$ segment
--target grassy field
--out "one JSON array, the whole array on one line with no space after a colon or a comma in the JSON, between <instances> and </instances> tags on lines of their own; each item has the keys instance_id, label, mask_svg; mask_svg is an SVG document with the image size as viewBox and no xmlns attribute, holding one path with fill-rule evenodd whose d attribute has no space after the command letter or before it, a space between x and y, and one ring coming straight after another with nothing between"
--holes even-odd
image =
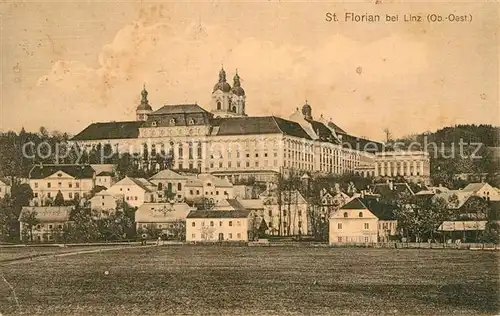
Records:
<instances>
[{"instance_id":1,"label":"grassy field","mask_svg":"<svg viewBox=\"0 0 500 316\"><path fill-rule=\"evenodd\" d=\"M416 314L463 315L494 314L499 308L498 254L493 252L441 250L348 249L312 248L176 246L170 247L136 248L1 265L0 302L0 314L91 315L283 315L334 315ZM5 280L9 282L17 294L18 307Z\"/></svg>"}]
</instances>

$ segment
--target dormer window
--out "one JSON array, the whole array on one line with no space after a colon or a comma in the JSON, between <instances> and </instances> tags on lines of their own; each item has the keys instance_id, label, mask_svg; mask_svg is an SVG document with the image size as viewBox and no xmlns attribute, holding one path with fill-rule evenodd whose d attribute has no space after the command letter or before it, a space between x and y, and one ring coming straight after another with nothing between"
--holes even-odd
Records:
<instances>
[{"instance_id":1,"label":"dormer window","mask_svg":"<svg viewBox=\"0 0 500 316\"><path fill-rule=\"evenodd\" d=\"M169 122L171 126L172 125L175 125L176 121L175 118L171 118Z\"/></svg>"},{"instance_id":2,"label":"dormer window","mask_svg":"<svg viewBox=\"0 0 500 316\"><path fill-rule=\"evenodd\" d=\"M57 175L58 177L62 177L62 173L58 173Z\"/></svg>"},{"instance_id":3,"label":"dormer window","mask_svg":"<svg viewBox=\"0 0 500 316\"><path fill-rule=\"evenodd\" d=\"M190 125L194 125L195 124L195 120L193 119L189 119L188 124Z\"/></svg>"},{"instance_id":4,"label":"dormer window","mask_svg":"<svg viewBox=\"0 0 500 316\"><path fill-rule=\"evenodd\" d=\"M363 217L363 212L359 212L358 216L361 217Z\"/></svg>"},{"instance_id":5,"label":"dormer window","mask_svg":"<svg viewBox=\"0 0 500 316\"><path fill-rule=\"evenodd\" d=\"M152 126L156 127L157 125L157 121L152 121Z\"/></svg>"},{"instance_id":6,"label":"dormer window","mask_svg":"<svg viewBox=\"0 0 500 316\"><path fill-rule=\"evenodd\" d=\"M344 212L343 215L344 218L347 218L348 217L348 213L346 212Z\"/></svg>"}]
</instances>

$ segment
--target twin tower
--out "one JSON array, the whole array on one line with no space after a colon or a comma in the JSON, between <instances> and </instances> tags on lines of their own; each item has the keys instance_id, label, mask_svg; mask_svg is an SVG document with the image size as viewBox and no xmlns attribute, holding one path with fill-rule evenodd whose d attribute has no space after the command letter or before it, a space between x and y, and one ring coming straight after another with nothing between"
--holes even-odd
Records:
<instances>
[{"instance_id":1,"label":"twin tower","mask_svg":"<svg viewBox=\"0 0 500 316\"><path fill-rule=\"evenodd\" d=\"M241 80L237 72L237 70L233 80L233 87L227 82L225 69L221 68L218 81L214 86L212 94L211 107L211 111L214 115L215 118L220 117L238 117L247 116L245 110L245 100L246 98L244 89L241 86ZM152 108L149 104L147 97L148 93L144 87L141 93L142 97L139 105L136 110L136 119L139 121L146 121L148 114L152 112Z\"/></svg>"}]
</instances>

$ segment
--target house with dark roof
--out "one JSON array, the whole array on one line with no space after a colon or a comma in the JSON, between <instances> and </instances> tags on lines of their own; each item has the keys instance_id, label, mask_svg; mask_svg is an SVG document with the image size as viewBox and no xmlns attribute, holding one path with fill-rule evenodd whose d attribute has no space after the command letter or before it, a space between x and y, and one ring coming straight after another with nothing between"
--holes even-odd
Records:
<instances>
[{"instance_id":1,"label":"house with dark roof","mask_svg":"<svg viewBox=\"0 0 500 316\"><path fill-rule=\"evenodd\" d=\"M70 200L87 197L95 185L95 171L90 165L72 164L41 164L39 165L34 165L30 170L28 174L27 181L33 191L34 198L33 202L40 206L45 205L48 200L54 200L60 191L65 200Z\"/></svg>"},{"instance_id":2,"label":"house with dark roof","mask_svg":"<svg viewBox=\"0 0 500 316\"><path fill-rule=\"evenodd\" d=\"M249 210L241 209L235 210L198 210L189 212L186 221L186 240L189 242L247 242L254 239L254 231L256 230L253 212Z\"/></svg>"},{"instance_id":3,"label":"house with dark roof","mask_svg":"<svg viewBox=\"0 0 500 316\"><path fill-rule=\"evenodd\" d=\"M329 222L329 242L331 245L340 244L357 244L374 243L378 241L378 219L370 210L360 198L354 198L343 206L332 213Z\"/></svg>"},{"instance_id":4,"label":"house with dark roof","mask_svg":"<svg viewBox=\"0 0 500 316\"><path fill-rule=\"evenodd\" d=\"M275 179L278 173L288 174L293 170L301 172L315 172L340 174L354 170L363 155L373 158L373 152L381 150L381 143L352 136L333 122L328 122L321 117L315 118L312 113L312 106L307 102L288 119L272 115L266 116L247 116L246 91L242 88L240 74L234 74L232 85L228 82L225 69L221 69L218 79L214 86L208 110L196 103L164 105L155 110L149 102L146 87L141 91L141 100L136 109L136 121L93 123L75 136L72 141L87 149L103 144L108 144L119 152L149 153L140 162L159 170L161 164L156 158L163 151L172 162L174 170L200 170L200 173L210 173L221 178L228 178L232 183L245 179L252 178L260 182L267 182ZM373 146L364 146L369 143Z\"/></svg>"},{"instance_id":5,"label":"house with dark roof","mask_svg":"<svg viewBox=\"0 0 500 316\"><path fill-rule=\"evenodd\" d=\"M19 218L21 237L21 241L29 240L39 242L47 242L54 241L56 234L61 234L65 225L69 223L70 214L73 207L67 206L48 207L46 206L42 207L40 206L34 207L31 206L27 207L23 207L20 214ZM34 226L30 226L28 221L24 220L33 216L38 221Z\"/></svg>"}]
</instances>

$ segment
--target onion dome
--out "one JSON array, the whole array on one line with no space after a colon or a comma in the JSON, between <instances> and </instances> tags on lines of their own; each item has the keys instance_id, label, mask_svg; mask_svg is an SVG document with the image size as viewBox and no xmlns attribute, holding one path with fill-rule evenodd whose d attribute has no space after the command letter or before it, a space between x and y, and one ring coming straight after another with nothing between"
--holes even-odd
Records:
<instances>
[{"instance_id":1,"label":"onion dome","mask_svg":"<svg viewBox=\"0 0 500 316\"><path fill-rule=\"evenodd\" d=\"M240 78L236 70L236 73L233 79L233 85L232 92L234 95L241 96L245 96L245 92L243 88L241 86Z\"/></svg>"},{"instance_id":2,"label":"onion dome","mask_svg":"<svg viewBox=\"0 0 500 316\"><path fill-rule=\"evenodd\" d=\"M219 82L216 84L214 86L213 92L219 90L223 92L230 92L231 90L231 86L227 82L226 77L226 73L222 67L219 73Z\"/></svg>"},{"instance_id":3,"label":"onion dome","mask_svg":"<svg viewBox=\"0 0 500 316\"><path fill-rule=\"evenodd\" d=\"M144 85L143 89L141 93L142 97L141 102L138 107L137 110L152 110L152 108L149 104L148 99L147 100L148 93Z\"/></svg>"},{"instance_id":4,"label":"onion dome","mask_svg":"<svg viewBox=\"0 0 500 316\"><path fill-rule=\"evenodd\" d=\"M302 113L306 119L312 119L312 108L308 103L307 105L307 100L306 102L302 108Z\"/></svg>"}]
</instances>

